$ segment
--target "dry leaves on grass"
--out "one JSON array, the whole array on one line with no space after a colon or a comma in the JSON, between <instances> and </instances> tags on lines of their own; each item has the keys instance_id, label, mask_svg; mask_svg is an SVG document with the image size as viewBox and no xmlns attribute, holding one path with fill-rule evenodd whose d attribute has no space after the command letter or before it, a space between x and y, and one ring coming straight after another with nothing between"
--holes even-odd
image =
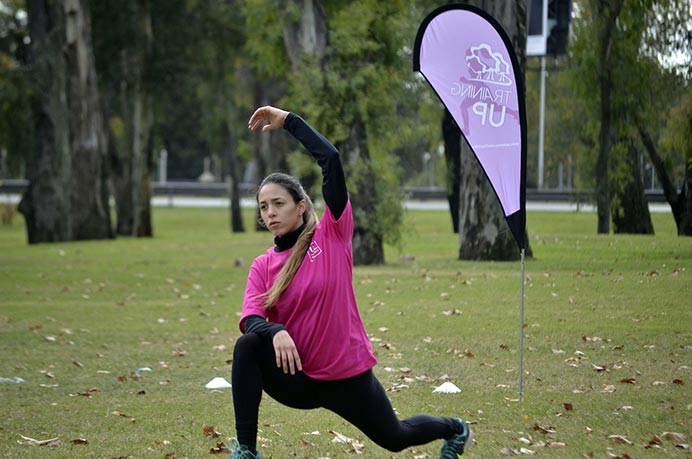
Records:
<instances>
[{"instance_id":1,"label":"dry leaves on grass","mask_svg":"<svg viewBox=\"0 0 692 459\"><path fill-rule=\"evenodd\" d=\"M220 437L221 434L217 431L213 425L204 425L203 427L203 431L204 435L208 437L215 438Z\"/></svg>"},{"instance_id":2,"label":"dry leaves on grass","mask_svg":"<svg viewBox=\"0 0 692 459\"><path fill-rule=\"evenodd\" d=\"M115 411L112 411L112 415L125 418L131 421L131 422L135 422L135 418L117 410L113 410Z\"/></svg>"},{"instance_id":3,"label":"dry leaves on grass","mask_svg":"<svg viewBox=\"0 0 692 459\"><path fill-rule=\"evenodd\" d=\"M518 449L507 448L503 448L500 452L502 455L509 456L535 455L536 453L537 452L523 447Z\"/></svg>"},{"instance_id":4,"label":"dry leaves on grass","mask_svg":"<svg viewBox=\"0 0 692 459\"><path fill-rule=\"evenodd\" d=\"M83 396L89 398L96 392L100 392L98 388L89 388L84 391L76 393L77 394L68 394L71 396Z\"/></svg>"},{"instance_id":5,"label":"dry leaves on grass","mask_svg":"<svg viewBox=\"0 0 692 459\"><path fill-rule=\"evenodd\" d=\"M614 444L621 445L625 444L627 445L631 445L634 443L628 439L625 435L610 435L607 437L610 442Z\"/></svg>"},{"instance_id":6,"label":"dry leaves on grass","mask_svg":"<svg viewBox=\"0 0 692 459\"><path fill-rule=\"evenodd\" d=\"M556 432L555 428L546 426L542 426L537 423L535 423L533 427L530 429L547 435L550 434L555 434Z\"/></svg>"},{"instance_id":7,"label":"dry leaves on grass","mask_svg":"<svg viewBox=\"0 0 692 459\"><path fill-rule=\"evenodd\" d=\"M23 444L27 444L33 446L42 446L55 447L60 446L61 440L57 437L49 439L43 440L38 440L19 434L22 440L18 440L18 443Z\"/></svg>"},{"instance_id":8,"label":"dry leaves on grass","mask_svg":"<svg viewBox=\"0 0 692 459\"><path fill-rule=\"evenodd\" d=\"M232 452L230 448L226 446L223 442L219 442L216 446L211 448L210 450L210 454L229 454Z\"/></svg>"},{"instance_id":9,"label":"dry leaves on grass","mask_svg":"<svg viewBox=\"0 0 692 459\"><path fill-rule=\"evenodd\" d=\"M329 430L329 434L330 433L336 437L331 442L338 443L343 443L349 445L353 452L358 455L362 454L365 447L365 445L361 443L357 442L357 441L338 432Z\"/></svg>"}]
</instances>

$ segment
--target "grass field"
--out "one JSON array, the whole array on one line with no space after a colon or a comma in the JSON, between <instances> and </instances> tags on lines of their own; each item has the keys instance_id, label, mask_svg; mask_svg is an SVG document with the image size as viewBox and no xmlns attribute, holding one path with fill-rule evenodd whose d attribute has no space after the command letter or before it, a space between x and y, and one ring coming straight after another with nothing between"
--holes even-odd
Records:
<instances>
[{"instance_id":1,"label":"grass field","mask_svg":"<svg viewBox=\"0 0 692 459\"><path fill-rule=\"evenodd\" d=\"M468 457L493 458L515 453L548 458L604 458L691 457L692 420L692 238L677 238L671 215L653 214L656 236L597 236L595 213L530 213L527 218L534 258L526 261L523 402L518 402L520 262L463 262L456 260L457 241L445 212L408 212L407 231L402 249L387 247L387 265L355 268L354 283L361 313L379 361L376 371L401 417L422 413L463 417L472 424L477 441ZM219 441L230 445L234 423L230 390L208 390L203 386L215 376L230 378L230 362L246 275L252 259L272 243L268 233L230 234L226 209L155 209L154 239L64 243L28 246L20 216L11 227L0 226L0 379L0 458L206 458ZM437 458L439 442L393 453L383 450L327 410L295 411L265 398L260 411L260 449L263 459L356 457L354 444L333 442L337 432L364 445L360 457L410 459ZM462 389L458 394L432 394L432 390L448 379ZM57 446L33 446L23 436L38 440L57 439Z\"/></svg>"}]
</instances>

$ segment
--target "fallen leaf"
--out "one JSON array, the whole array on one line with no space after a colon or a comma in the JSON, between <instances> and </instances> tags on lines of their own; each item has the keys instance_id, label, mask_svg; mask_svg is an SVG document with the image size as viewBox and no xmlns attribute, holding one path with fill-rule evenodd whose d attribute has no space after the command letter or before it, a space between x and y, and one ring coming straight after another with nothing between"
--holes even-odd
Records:
<instances>
[{"instance_id":1,"label":"fallen leaf","mask_svg":"<svg viewBox=\"0 0 692 459\"><path fill-rule=\"evenodd\" d=\"M53 447L60 446L61 442L58 437L53 438L45 440L37 440L20 434L20 437L28 444L34 446L48 446Z\"/></svg>"},{"instance_id":2,"label":"fallen leaf","mask_svg":"<svg viewBox=\"0 0 692 459\"><path fill-rule=\"evenodd\" d=\"M220 437L220 433L216 431L214 426L210 425L204 425L203 427L203 431L205 436L215 438Z\"/></svg>"},{"instance_id":3,"label":"fallen leaf","mask_svg":"<svg viewBox=\"0 0 692 459\"><path fill-rule=\"evenodd\" d=\"M330 431L328 432L336 437L331 442L338 443L343 443L347 444L352 447L354 452L359 455L363 453L363 449L365 448L365 444L359 443L355 440L335 431Z\"/></svg>"},{"instance_id":4,"label":"fallen leaf","mask_svg":"<svg viewBox=\"0 0 692 459\"><path fill-rule=\"evenodd\" d=\"M556 432L554 428L542 426L536 423L531 429L542 433L545 434L553 434Z\"/></svg>"},{"instance_id":5,"label":"fallen leaf","mask_svg":"<svg viewBox=\"0 0 692 459\"><path fill-rule=\"evenodd\" d=\"M80 396L91 397L93 393L97 392L100 390L97 388L91 388L81 392L80 392L74 395Z\"/></svg>"},{"instance_id":6,"label":"fallen leaf","mask_svg":"<svg viewBox=\"0 0 692 459\"><path fill-rule=\"evenodd\" d=\"M87 444L89 443L86 439L80 438L72 440L71 439L71 443L74 444Z\"/></svg>"},{"instance_id":7,"label":"fallen leaf","mask_svg":"<svg viewBox=\"0 0 692 459\"><path fill-rule=\"evenodd\" d=\"M216 446L211 448L210 450L210 454L222 454L220 453L228 454L232 451L222 442L216 444Z\"/></svg>"},{"instance_id":8,"label":"fallen leaf","mask_svg":"<svg viewBox=\"0 0 692 459\"><path fill-rule=\"evenodd\" d=\"M620 435L611 435L607 437L613 444L623 444L632 445L633 443L624 436Z\"/></svg>"},{"instance_id":9,"label":"fallen leaf","mask_svg":"<svg viewBox=\"0 0 692 459\"><path fill-rule=\"evenodd\" d=\"M673 382L673 384L680 385L685 385L684 381L680 379L675 379L671 382Z\"/></svg>"},{"instance_id":10,"label":"fallen leaf","mask_svg":"<svg viewBox=\"0 0 692 459\"><path fill-rule=\"evenodd\" d=\"M617 388L613 385L604 385L604 386L601 392L604 393L611 393L616 392Z\"/></svg>"},{"instance_id":11,"label":"fallen leaf","mask_svg":"<svg viewBox=\"0 0 692 459\"><path fill-rule=\"evenodd\" d=\"M573 410L573 406L572 403L563 403L563 407L564 407L566 411L571 411Z\"/></svg>"},{"instance_id":12,"label":"fallen leaf","mask_svg":"<svg viewBox=\"0 0 692 459\"><path fill-rule=\"evenodd\" d=\"M620 383L631 384L635 384L636 382L636 378L630 377L626 377L628 378L624 378L619 381Z\"/></svg>"},{"instance_id":13,"label":"fallen leaf","mask_svg":"<svg viewBox=\"0 0 692 459\"><path fill-rule=\"evenodd\" d=\"M684 443L687 441L687 437L683 434L675 432L664 432L661 434L661 438L666 439L664 440L672 441L676 443Z\"/></svg>"},{"instance_id":14,"label":"fallen leaf","mask_svg":"<svg viewBox=\"0 0 692 459\"><path fill-rule=\"evenodd\" d=\"M112 412L112 414L119 417L123 417L128 419L134 422L135 420L133 417L121 412L117 410L116 410Z\"/></svg>"},{"instance_id":15,"label":"fallen leaf","mask_svg":"<svg viewBox=\"0 0 692 459\"><path fill-rule=\"evenodd\" d=\"M661 447L663 443L661 439L658 436L654 435L653 437L648 443L645 447L645 449L648 449L656 447L659 448Z\"/></svg>"}]
</instances>

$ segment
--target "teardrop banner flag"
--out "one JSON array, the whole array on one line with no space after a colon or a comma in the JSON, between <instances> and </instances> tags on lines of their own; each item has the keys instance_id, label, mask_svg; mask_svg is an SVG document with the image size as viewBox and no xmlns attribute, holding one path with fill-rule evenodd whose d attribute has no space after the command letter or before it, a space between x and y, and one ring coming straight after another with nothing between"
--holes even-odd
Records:
<instances>
[{"instance_id":1,"label":"teardrop banner flag","mask_svg":"<svg viewBox=\"0 0 692 459\"><path fill-rule=\"evenodd\" d=\"M523 390L524 268L526 223L525 200L526 166L526 121L523 84L517 58L510 40L497 21L481 9L469 5L451 4L437 8L426 17L419 28L414 45L413 68L424 76L453 117L472 151L478 160L499 200L509 227L520 249L521 265L519 344L519 380L518 385L519 401L522 402Z\"/></svg>"},{"instance_id":2,"label":"teardrop banner flag","mask_svg":"<svg viewBox=\"0 0 692 459\"><path fill-rule=\"evenodd\" d=\"M461 4L449 4L435 9L423 21L416 36L413 58L413 69L424 76L453 117L488 178L500 202L508 225L520 249L525 249L525 234L526 120L523 87L520 69L512 44L499 23L487 13L473 6Z\"/></svg>"}]
</instances>

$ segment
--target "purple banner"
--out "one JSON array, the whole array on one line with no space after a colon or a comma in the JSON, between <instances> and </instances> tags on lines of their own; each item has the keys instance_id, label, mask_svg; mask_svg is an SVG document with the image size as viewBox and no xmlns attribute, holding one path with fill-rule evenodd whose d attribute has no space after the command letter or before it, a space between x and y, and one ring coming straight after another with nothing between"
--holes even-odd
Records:
<instances>
[{"instance_id":1,"label":"purple banner","mask_svg":"<svg viewBox=\"0 0 692 459\"><path fill-rule=\"evenodd\" d=\"M515 54L505 33L494 19L479 9L466 5L447 5L432 12L425 20L419 29L414 52L414 68L425 77L453 117L480 163L497 195L509 224L520 248L524 248L525 216L525 113L523 88Z\"/></svg>"}]
</instances>

